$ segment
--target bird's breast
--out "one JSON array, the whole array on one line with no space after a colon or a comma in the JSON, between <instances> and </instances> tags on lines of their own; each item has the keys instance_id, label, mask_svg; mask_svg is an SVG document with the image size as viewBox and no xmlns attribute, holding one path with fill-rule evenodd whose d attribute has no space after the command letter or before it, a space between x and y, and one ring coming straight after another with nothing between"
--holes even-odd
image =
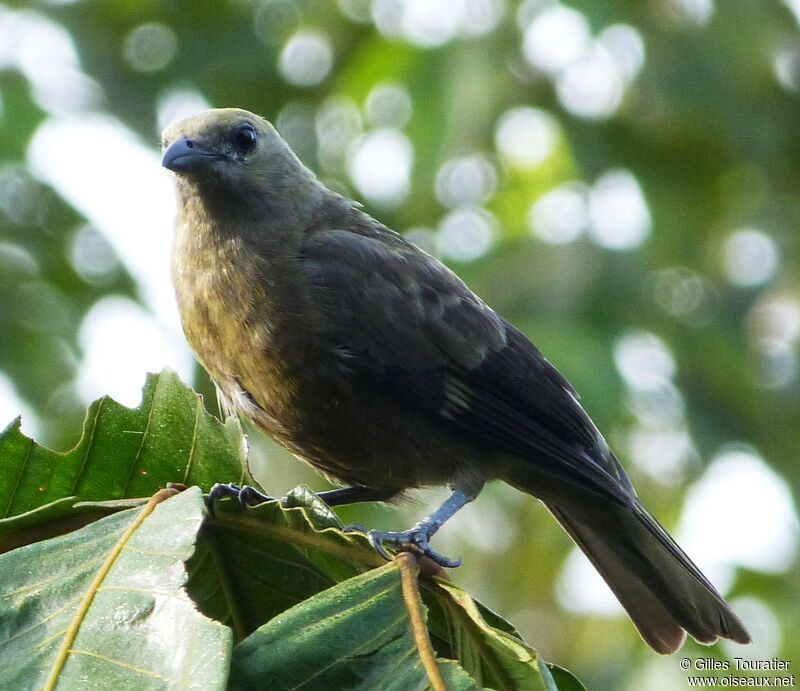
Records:
<instances>
[{"instance_id":1,"label":"bird's breast","mask_svg":"<svg viewBox=\"0 0 800 691\"><path fill-rule=\"evenodd\" d=\"M212 231L204 232L196 226L184 227L179 223L173 248L173 274L179 310L185 335L190 345L227 400L233 402L247 400L273 422L273 433L289 425L296 379L302 366L301 316L297 312L302 301L299 286L286 262L271 262L253 251L238 237L221 237Z\"/></svg>"}]
</instances>

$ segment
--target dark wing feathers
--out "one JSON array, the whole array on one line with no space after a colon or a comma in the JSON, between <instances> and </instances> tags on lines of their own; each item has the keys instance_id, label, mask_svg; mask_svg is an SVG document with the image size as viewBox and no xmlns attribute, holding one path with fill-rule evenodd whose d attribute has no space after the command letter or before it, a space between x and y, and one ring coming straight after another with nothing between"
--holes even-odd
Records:
<instances>
[{"instance_id":1,"label":"dark wing feathers","mask_svg":"<svg viewBox=\"0 0 800 691\"><path fill-rule=\"evenodd\" d=\"M304 271L316 287L324 312L337 317L328 324L335 347L345 356L344 367L361 376L378 377L406 398L511 454L531 462L558 480L629 505L635 495L628 479L579 403L571 386L522 334L500 317L469 290L455 274L392 231L378 227L370 234L328 229L308 236L301 253Z\"/></svg>"},{"instance_id":2,"label":"dark wing feathers","mask_svg":"<svg viewBox=\"0 0 800 691\"><path fill-rule=\"evenodd\" d=\"M649 644L660 653L674 652L685 640L684 628L699 641L710 643L720 635L742 643L750 641L746 629L699 570L639 502L628 478L580 405L572 388L523 335L489 309L450 271L390 231L364 220L356 231L322 231L308 237L303 257L309 278L318 288L324 312L337 318L328 320L329 336L353 376L376 379L410 404L439 416L445 422L517 458L504 479L540 497L603 575ZM586 502L586 492L604 499Z\"/></svg>"}]
</instances>

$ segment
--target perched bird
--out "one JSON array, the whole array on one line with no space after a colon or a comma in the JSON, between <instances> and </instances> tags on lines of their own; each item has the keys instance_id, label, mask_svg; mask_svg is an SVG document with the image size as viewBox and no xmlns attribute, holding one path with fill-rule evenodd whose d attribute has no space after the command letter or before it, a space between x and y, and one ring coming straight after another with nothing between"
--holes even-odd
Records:
<instances>
[{"instance_id":1,"label":"perched bird","mask_svg":"<svg viewBox=\"0 0 800 691\"><path fill-rule=\"evenodd\" d=\"M185 335L228 406L342 487L320 495L330 504L390 499L409 488L448 483L453 492L440 508L404 533L370 533L374 546L385 555L384 545L416 550L447 566L453 563L430 548L430 537L460 508L477 497L486 481L500 479L540 499L593 563L629 614L644 640L660 654L679 650L687 634L708 645L721 637L746 644L750 639L745 627L702 573L643 506L622 467L578 401L571 386L526 337L484 303L450 269L360 210L358 204L327 189L298 159L268 121L241 109L208 110L170 125L163 134L163 165L175 173L179 205L173 249L173 275ZM260 499L255 490L226 486L215 494L238 493L249 503Z\"/></svg>"}]
</instances>

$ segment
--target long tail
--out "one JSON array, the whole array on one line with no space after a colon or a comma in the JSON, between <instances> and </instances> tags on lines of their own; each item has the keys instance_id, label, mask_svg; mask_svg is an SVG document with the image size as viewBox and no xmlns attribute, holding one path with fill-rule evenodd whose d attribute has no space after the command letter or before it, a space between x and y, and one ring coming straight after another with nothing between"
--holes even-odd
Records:
<instances>
[{"instance_id":1,"label":"long tail","mask_svg":"<svg viewBox=\"0 0 800 691\"><path fill-rule=\"evenodd\" d=\"M711 644L721 637L741 643L750 643L750 636L742 623L713 586L656 520L637 501L631 508L611 503L599 510L596 504L590 510L570 503L568 508L546 502L550 511L592 562L626 610L646 643L659 653L666 654L673 653L681 647L688 633L700 643Z\"/></svg>"}]
</instances>

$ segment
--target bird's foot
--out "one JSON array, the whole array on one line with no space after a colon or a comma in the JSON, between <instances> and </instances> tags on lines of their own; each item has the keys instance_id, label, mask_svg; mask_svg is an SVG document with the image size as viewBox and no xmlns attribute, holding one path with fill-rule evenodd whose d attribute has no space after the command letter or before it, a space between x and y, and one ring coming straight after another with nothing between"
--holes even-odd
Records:
<instances>
[{"instance_id":1,"label":"bird's foot","mask_svg":"<svg viewBox=\"0 0 800 691\"><path fill-rule=\"evenodd\" d=\"M207 505L213 516L215 503L224 498L236 498L242 507L255 506L265 502L274 500L275 498L269 495L263 493L248 485L240 486L230 483L217 483L211 489L207 497Z\"/></svg>"},{"instance_id":2,"label":"bird's foot","mask_svg":"<svg viewBox=\"0 0 800 691\"><path fill-rule=\"evenodd\" d=\"M442 567L451 568L457 567L462 563L461 559L452 560L432 549L429 543L429 535L422 527L415 527L407 531L399 532L383 532L371 530L366 533L375 551L387 560L392 561L392 556L385 550L385 545L393 547L397 551L411 551L418 555L427 557ZM351 528L356 526L347 526Z\"/></svg>"}]
</instances>

